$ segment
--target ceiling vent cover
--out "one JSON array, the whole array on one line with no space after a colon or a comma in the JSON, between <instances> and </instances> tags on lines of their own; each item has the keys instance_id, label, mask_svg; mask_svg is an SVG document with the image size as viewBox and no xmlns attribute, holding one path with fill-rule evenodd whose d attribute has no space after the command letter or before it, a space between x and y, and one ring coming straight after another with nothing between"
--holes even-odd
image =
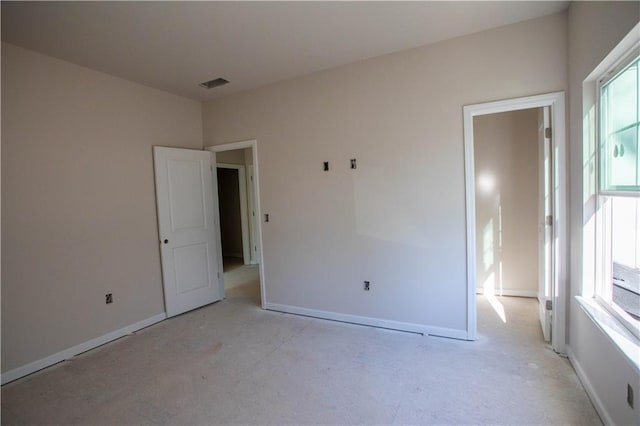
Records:
<instances>
[{"instance_id":1,"label":"ceiling vent cover","mask_svg":"<svg viewBox=\"0 0 640 426\"><path fill-rule=\"evenodd\" d=\"M230 82L229 81L223 78L217 78L212 80L204 82L199 84L200 87L205 87L203 88L209 89L221 86L226 84Z\"/></svg>"}]
</instances>

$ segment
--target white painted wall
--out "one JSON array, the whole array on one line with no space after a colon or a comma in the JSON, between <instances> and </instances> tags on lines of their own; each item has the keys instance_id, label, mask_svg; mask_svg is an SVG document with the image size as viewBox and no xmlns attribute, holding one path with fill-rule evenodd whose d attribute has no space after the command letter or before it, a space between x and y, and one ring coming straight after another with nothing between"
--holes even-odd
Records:
<instances>
[{"instance_id":1,"label":"white painted wall","mask_svg":"<svg viewBox=\"0 0 640 426\"><path fill-rule=\"evenodd\" d=\"M476 200L476 234L477 286L483 290L485 286L497 294L536 297L538 290L538 109L528 109L509 112L476 116L474 120L474 149Z\"/></svg>"},{"instance_id":2,"label":"white painted wall","mask_svg":"<svg viewBox=\"0 0 640 426\"><path fill-rule=\"evenodd\" d=\"M571 359L581 373L583 381L605 422L622 425L640 424L640 373L612 343L581 307L574 297L584 293L588 296L592 293L594 278L593 267L594 239L593 224L593 196L595 189L595 164L590 154L593 149L593 139L583 132L583 118L593 119L593 96L583 95L583 83L589 75L640 19L640 2L571 2L568 13L569 43L570 172L571 250L571 296L568 301L569 307L569 344ZM632 410L626 404L627 383L634 385L636 409Z\"/></svg>"},{"instance_id":3,"label":"white painted wall","mask_svg":"<svg viewBox=\"0 0 640 426\"><path fill-rule=\"evenodd\" d=\"M202 148L201 104L7 44L2 44L2 371L6 372L164 312L155 201L152 145L192 148ZM114 304L105 305L105 293L113 293Z\"/></svg>"},{"instance_id":4,"label":"white painted wall","mask_svg":"<svg viewBox=\"0 0 640 426\"><path fill-rule=\"evenodd\" d=\"M205 146L250 139L258 139L262 212L271 216L262 228L267 303L424 325L450 335L465 334L467 310L462 105L508 98L566 90L566 15L558 14L365 61L204 103L203 116ZM350 158L357 158L358 169L349 170ZM371 280L371 291L363 292L363 280ZM330 172L322 171L322 161L330 161Z\"/></svg>"}]
</instances>

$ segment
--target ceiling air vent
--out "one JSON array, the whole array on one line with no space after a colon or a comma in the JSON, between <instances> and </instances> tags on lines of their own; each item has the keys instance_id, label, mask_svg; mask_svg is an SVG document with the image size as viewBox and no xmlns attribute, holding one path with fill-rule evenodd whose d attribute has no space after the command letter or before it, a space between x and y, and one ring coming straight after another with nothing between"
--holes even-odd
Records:
<instances>
[{"instance_id":1,"label":"ceiling air vent","mask_svg":"<svg viewBox=\"0 0 640 426\"><path fill-rule=\"evenodd\" d=\"M229 81L223 78L217 78L206 82L200 83L199 86L204 88L209 89L221 86L226 84L230 82Z\"/></svg>"}]
</instances>

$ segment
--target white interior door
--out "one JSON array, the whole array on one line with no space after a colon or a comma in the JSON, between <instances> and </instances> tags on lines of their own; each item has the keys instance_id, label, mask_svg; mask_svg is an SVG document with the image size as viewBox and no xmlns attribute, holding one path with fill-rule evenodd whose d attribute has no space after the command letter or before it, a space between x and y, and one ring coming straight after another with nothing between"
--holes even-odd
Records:
<instances>
[{"instance_id":1,"label":"white interior door","mask_svg":"<svg viewBox=\"0 0 640 426\"><path fill-rule=\"evenodd\" d=\"M248 190L247 188L248 209L250 233L250 252L251 264L258 264L259 255L258 251L257 230L258 229L255 202L254 165L247 165L247 182Z\"/></svg>"},{"instance_id":2,"label":"white interior door","mask_svg":"<svg viewBox=\"0 0 640 426\"><path fill-rule=\"evenodd\" d=\"M214 190L217 195L217 188L213 188L212 166L215 162L215 152L172 148L154 147L154 158L161 255L166 311L168 318L222 299L219 281L221 259L218 247L219 231L215 221L214 202Z\"/></svg>"},{"instance_id":3,"label":"white interior door","mask_svg":"<svg viewBox=\"0 0 640 426\"><path fill-rule=\"evenodd\" d=\"M553 270L553 200L553 173L551 130L550 107L544 107L539 115L538 125L539 193L539 230L538 235L539 253L538 268L539 283L538 287L539 315L545 341L551 341L552 312Z\"/></svg>"}]
</instances>

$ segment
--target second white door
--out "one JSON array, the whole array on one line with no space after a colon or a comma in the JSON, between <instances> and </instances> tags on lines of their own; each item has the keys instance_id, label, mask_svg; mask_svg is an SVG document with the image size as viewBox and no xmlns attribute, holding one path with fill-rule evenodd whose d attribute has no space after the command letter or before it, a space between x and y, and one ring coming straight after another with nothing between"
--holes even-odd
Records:
<instances>
[{"instance_id":1,"label":"second white door","mask_svg":"<svg viewBox=\"0 0 640 426\"><path fill-rule=\"evenodd\" d=\"M539 186L539 231L538 235L539 257L539 283L538 288L539 316L545 341L551 341L552 321L553 279L553 198L554 194L553 185L553 176L551 128L550 107L544 107L540 115L538 132Z\"/></svg>"}]
</instances>

